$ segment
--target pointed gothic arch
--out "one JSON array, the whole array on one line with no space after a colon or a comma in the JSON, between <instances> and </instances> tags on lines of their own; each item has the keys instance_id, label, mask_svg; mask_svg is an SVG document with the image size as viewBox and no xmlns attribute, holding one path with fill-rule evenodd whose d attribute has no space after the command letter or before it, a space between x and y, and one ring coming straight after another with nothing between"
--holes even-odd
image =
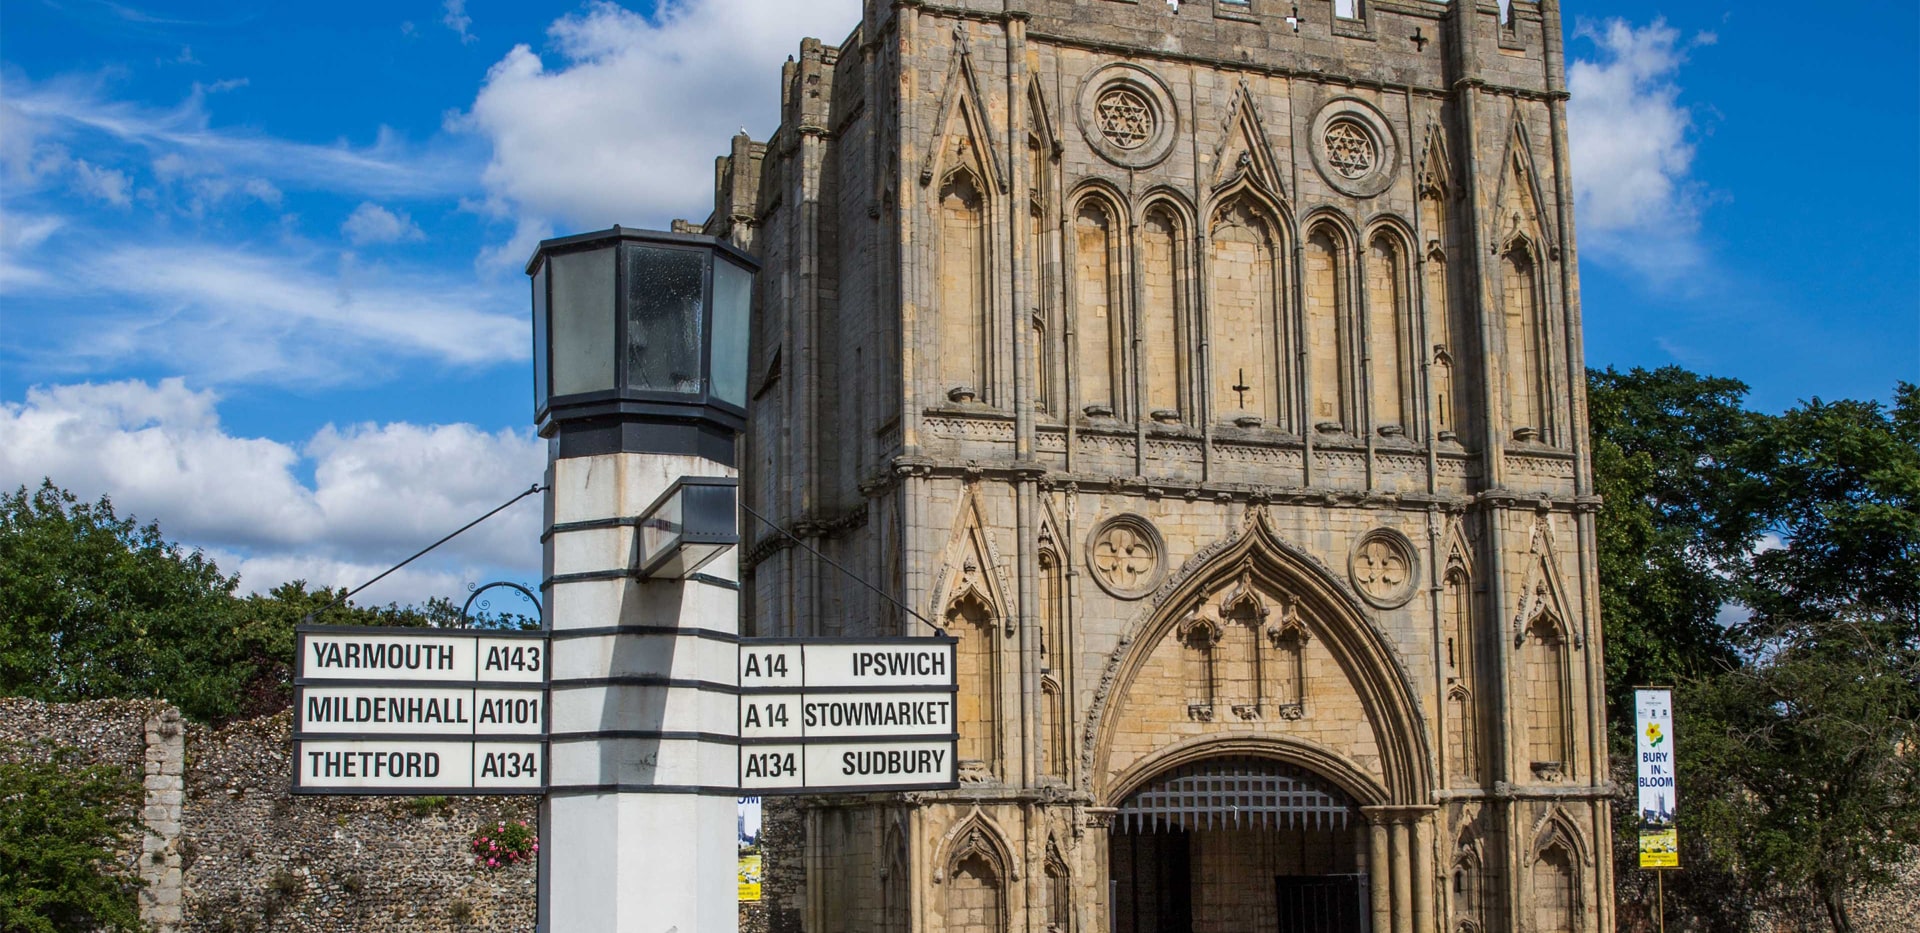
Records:
<instances>
[{"instance_id":1,"label":"pointed gothic arch","mask_svg":"<svg viewBox=\"0 0 1920 933\"><path fill-rule=\"evenodd\" d=\"M969 815L954 826L940 842L933 879L940 888L937 892L950 920L946 928L951 933L1004 933L1009 929L1008 892L1021 877L1020 862L1013 858L1004 836L987 816L976 807Z\"/></svg>"},{"instance_id":2,"label":"pointed gothic arch","mask_svg":"<svg viewBox=\"0 0 1920 933\"><path fill-rule=\"evenodd\" d=\"M1531 926L1535 933L1579 933L1586 928L1582 878L1593 866L1592 850L1581 828L1557 805L1551 805L1536 824L1529 850L1527 879L1532 909Z\"/></svg>"},{"instance_id":3,"label":"pointed gothic arch","mask_svg":"<svg viewBox=\"0 0 1920 933\"><path fill-rule=\"evenodd\" d=\"M934 595L935 619L956 639L955 664L959 685L954 720L959 739L956 754L963 782L991 781L999 774L1005 746L1002 711L1005 707L1005 633L1011 627L1007 584L1002 575L998 552L984 522L978 486L971 486L961 504L947 548L947 559Z\"/></svg>"},{"instance_id":4,"label":"pointed gothic arch","mask_svg":"<svg viewBox=\"0 0 1920 933\"><path fill-rule=\"evenodd\" d=\"M1264 126L1257 101L1248 83L1243 78L1237 85L1221 128L1213 154L1214 171L1212 183L1217 204L1227 189L1243 185L1255 188L1277 201L1285 201L1284 175Z\"/></svg>"},{"instance_id":5,"label":"pointed gothic arch","mask_svg":"<svg viewBox=\"0 0 1920 933\"><path fill-rule=\"evenodd\" d=\"M1356 367L1358 357L1356 315L1356 259L1360 246L1359 232L1347 217L1327 207L1311 213L1302 223L1305 231L1303 267L1301 271L1303 302L1300 312L1302 337L1306 352L1305 397L1308 408L1308 426L1317 433L1358 434L1358 409Z\"/></svg>"},{"instance_id":6,"label":"pointed gothic arch","mask_svg":"<svg viewBox=\"0 0 1920 933\"><path fill-rule=\"evenodd\" d=\"M1385 635L1370 621L1359 597L1323 564L1285 543L1259 512L1237 533L1202 550L1150 597L1140 616L1128 627L1089 705L1082 742L1080 783L1102 799L1110 799L1152 764L1221 741L1243 742L1300 763L1341 782L1358 799L1367 804L1425 803L1433 786L1426 721L1406 667ZM1346 676L1378 741L1380 774L1377 778L1331 750L1275 732L1256 738L1206 736L1162 750L1126 766L1123 773L1112 773L1114 740L1121 726L1110 715L1146 666L1157 645L1193 616L1191 609L1232 584L1245 569L1254 579L1291 595L1303 617L1313 620L1314 635Z\"/></svg>"},{"instance_id":7,"label":"pointed gothic arch","mask_svg":"<svg viewBox=\"0 0 1920 933\"><path fill-rule=\"evenodd\" d=\"M1066 239L1069 293L1066 328L1068 385L1073 408L1071 414L1088 418L1126 420L1129 416L1131 396L1128 309L1131 303L1124 274L1127 231L1131 228L1124 195L1103 181L1091 180L1081 185L1069 196L1067 218L1073 232Z\"/></svg>"},{"instance_id":8,"label":"pointed gothic arch","mask_svg":"<svg viewBox=\"0 0 1920 933\"><path fill-rule=\"evenodd\" d=\"M1141 391L1140 414L1156 423L1194 423L1196 410L1193 363L1198 357L1192 294L1194 264L1192 208L1177 192L1155 187L1139 203L1133 274L1139 283L1134 292L1140 296L1140 305L1135 311L1143 357L1135 362Z\"/></svg>"},{"instance_id":9,"label":"pointed gothic arch","mask_svg":"<svg viewBox=\"0 0 1920 933\"><path fill-rule=\"evenodd\" d=\"M1291 340L1287 320L1289 269L1287 245L1290 241L1283 205L1243 177L1216 197L1210 209L1205 241L1201 332L1207 337L1207 394L1216 420L1231 420L1244 427L1271 426L1290 429L1293 398L1290 358Z\"/></svg>"},{"instance_id":10,"label":"pointed gothic arch","mask_svg":"<svg viewBox=\"0 0 1920 933\"><path fill-rule=\"evenodd\" d=\"M937 111L938 117L922 163L921 182L925 186L944 174L945 164L952 158L947 141L952 138L956 143L964 141L981 163L981 168L997 193L1007 191L1007 173L1001 162L1001 153L972 58L969 40L963 24L956 24L953 34L954 51L951 56ZM956 133L956 120L964 128Z\"/></svg>"},{"instance_id":11,"label":"pointed gothic arch","mask_svg":"<svg viewBox=\"0 0 1920 933\"><path fill-rule=\"evenodd\" d=\"M1426 433L1420 374L1421 331L1413 300L1417 292L1414 239L1407 223L1395 215L1383 215L1372 220L1366 228L1361 292L1365 305L1366 391L1371 432L1384 437L1422 439Z\"/></svg>"}]
</instances>

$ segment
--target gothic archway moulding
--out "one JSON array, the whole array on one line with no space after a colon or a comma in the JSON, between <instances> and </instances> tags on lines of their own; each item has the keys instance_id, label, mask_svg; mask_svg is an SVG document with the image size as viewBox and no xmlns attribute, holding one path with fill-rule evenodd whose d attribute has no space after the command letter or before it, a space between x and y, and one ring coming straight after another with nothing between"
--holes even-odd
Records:
<instances>
[{"instance_id":1,"label":"gothic archway moulding","mask_svg":"<svg viewBox=\"0 0 1920 933\"><path fill-rule=\"evenodd\" d=\"M1013 857L1004 835L990 818L976 806L942 836L937 846L932 879L936 884L944 882L958 863L972 855L980 855L998 872L1003 883L1022 880L1021 862Z\"/></svg>"},{"instance_id":2,"label":"gothic archway moulding","mask_svg":"<svg viewBox=\"0 0 1920 933\"><path fill-rule=\"evenodd\" d=\"M1333 771L1350 773L1355 797L1383 805L1427 804L1433 783L1425 721L1408 669L1384 634L1368 618L1362 602L1329 567L1280 540L1262 509L1252 509L1239 532L1205 547L1154 592L1113 651L1090 704L1081 744L1081 786L1103 798L1124 779L1105 780L1105 765L1116 726L1108 717L1109 707L1123 697L1156 648L1193 609L1216 592L1232 586L1246 571L1262 582L1289 593L1347 675L1378 737L1384 784L1374 781L1329 751L1281 737L1261 737L1270 756L1311 756ZM1166 767L1168 748L1127 770L1133 776L1143 764L1157 762ZM1213 738L1204 743L1212 747L1227 739ZM1296 758L1301 764L1318 769L1320 765ZM1322 771L1337 780L1341 774Z\"/></svg>"}]
</instances>

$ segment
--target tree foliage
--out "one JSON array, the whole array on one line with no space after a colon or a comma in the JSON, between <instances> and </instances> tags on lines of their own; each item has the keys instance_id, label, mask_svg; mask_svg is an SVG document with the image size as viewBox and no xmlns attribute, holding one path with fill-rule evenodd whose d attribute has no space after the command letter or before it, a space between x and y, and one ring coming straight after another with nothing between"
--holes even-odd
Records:
<instances>
[{"instance_id":1,"label":"tree foliage","mask_svg":"<svg viewBox=\"0 0 1920 933\"><path fill-rule=\"evenodd\" d=\"M140 784L115 767L82 763L75 748L53 747L21 761L0 761L0 933L61 933L78 930L131 933L145 929L139 918L136 894L141 883L117 861L137 837L135 810L141 795Z\"/></svg>"},{"instance_id":2,"label":"tree foliage","mask_svg":"<svg viewBox=\"0 0 1920 933\"><path fill-rule=\"evenodd\" d=\"M0 692L50 701L73 701L98 698L165 696L191 715L206 718L226 711L226 700L238 692L249 672L209 661L228 659L235 624L229 607L235 583L200 553L186 551L163 538L157 525L117 517L107 497L89 505L46 481L39 489L0 495L0 619Z\"/></svg>"},{"instance_id":3,"label":"tree foliage","mask_svg":"<svg viewBox=\"0 0 1920 933\"><path fill-rule=\"evenodd\" d=\"M109 498L86 504L48 480L36 490L0 494L0 620L0 694L58 702L111 698L164 698L195 720L214 722L278 711L290 702L296 626L304 620L336 625L451 626L462 622L458 608L445 599L430 600L424 607L363 607L342 600L346 592L291 580L262 595L235 596L239 578L224 576L211 559L166 540L157 523L118 517ZM493 613L475 624L521 628L526 618Z\"/></svg>"},{"instance_id":4,"label":"tree foliage","mask_svg":"<svg viewBox=\"0 0 1920 933\"><path fill-rule=\"evenodd\" d=\"M1610 703L1616 728L1630 723L1629 691L1638 683L1678 684L1680 807L1678 819L1685 870L1668 882L1669 913L1703 929L1747 930L1761 907L1797 922L1851 930L1848 899L1879 884L1920 845L1920 495L1920 389L1902 384L1891 407L1870 401L1808 402L1778 417L1745 411L1741 384L1671 369L1592 372L1593 464L1604 503L1598 527ZM1621 833L1622 896L1643 888L1631 855L1632 832Z\"/></svg>"},{"instance_id":5,"label":"tree foliage","mask_svg":"<svg viewBox=\"0 0 1920 933\"><path fill-rule=\"evenodd\" d=\"M1705 377L1671 366L1656 370L1596 371L1590 374L1591 453L1597 491L1603 500L1597 526L1610 721L1631 730L1633 686L1675 683L1684 676L1706 672L1733 658L1730 635L1717 621L1723 607L1736 598L1745 559L1761 536L1764 523L1751 507L1764 479L1749 472L1750 450L1765 419L1741 407L1748 387L1736 380Z\"/></svg>"},{"instance_id":6,"label":"tree foliage","mask_svg":"<svg viewBox=\"0 0 1920 933\"><path fill-rule=\"evenodd\" d=\"M1920 390L1902 384L1891 409L1874 402L1808 403L1767 424L1753 453L1769 480L1761 506L1780 545L1755 553L1741 596L1753 614L1732 631L1744 663L1690 683L1684 696L1693 708L1702 767L1734 785L1732 794L1704 813L1699 828L1740 866L1749 883L1790 912L1813 907L1837 931L1852 930L1848 899L1887 882L1920 843Z\"/></svg>"}]
</instances>

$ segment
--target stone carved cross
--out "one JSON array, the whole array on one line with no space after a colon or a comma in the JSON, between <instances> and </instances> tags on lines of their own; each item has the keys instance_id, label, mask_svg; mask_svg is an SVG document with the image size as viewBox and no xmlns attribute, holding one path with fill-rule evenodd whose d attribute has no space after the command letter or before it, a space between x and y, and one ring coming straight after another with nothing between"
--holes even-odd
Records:
<instances>
[{"instance_id":1,"label":"stone carved cross","mask_svg":"<svg viewBox=\"0 0 1920 933\"><path fill-rule=\"evenodd\" d=\"M1379 595L1390 593L1406 580L1408 569L1406 562L1402 555L1386 541L1376 539L1366 543L1359 554L1355 573L1357 581L1370 592Z\"/></svg>"},{"instance_id":2,"label":"stone carved cross","mask_svg":"<svg viewBox=\"0 0 1920 933\"><path fill-rule=\"evenodd\" d=\"M1095 564L1114 585L1124 588L1134 588L1152 569L1154 565L1153 547L1131 528L1118 526L1108 530L1095 546Z\"/></svg>"}]
</instances>

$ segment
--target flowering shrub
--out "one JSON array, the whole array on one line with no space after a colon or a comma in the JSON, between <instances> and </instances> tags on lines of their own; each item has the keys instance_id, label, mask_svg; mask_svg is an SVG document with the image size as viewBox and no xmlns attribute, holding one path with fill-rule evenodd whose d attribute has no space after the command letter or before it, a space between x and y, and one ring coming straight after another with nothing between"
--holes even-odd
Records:
<instances>
[{"instance_id":1,"label":"flowering shrub","mask_svg":"<svg viewBox=\"0 0 1920 933\"><path fill-rule=\"evenodd\" d=\"M499 822L493 827L482 827L473 834L471 846L477 868L489 870L503 868L534 858L539 850L538 836L528 822L527 821Z\"/></svg>"}]
</instances>

